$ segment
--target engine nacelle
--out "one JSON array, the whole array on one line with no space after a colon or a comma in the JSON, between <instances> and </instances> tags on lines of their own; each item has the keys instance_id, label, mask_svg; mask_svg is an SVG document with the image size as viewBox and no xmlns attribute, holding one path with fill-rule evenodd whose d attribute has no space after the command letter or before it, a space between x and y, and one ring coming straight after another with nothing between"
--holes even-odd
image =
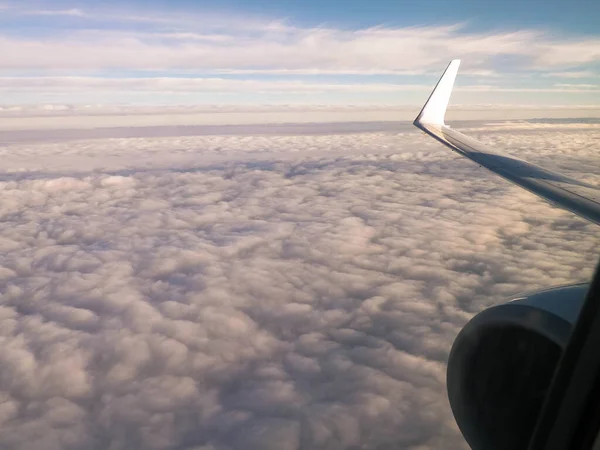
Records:
<instances>
[{"instance_id":1,"label":"engine nacelle","mask_svg":"<svg viewBox=\"0 0 600 450\"><path fill-rule=\"evenodd\" d=\"M457 336L450 354L447 372L447 384L449 400L457 423L468 444L475 450L519 450L527 447L548 387L562 352L565 348L584 301L588 286L580 284L544 290L519 297L507 303L484 310L469 321Z\"/></svg>"}]
</instances>

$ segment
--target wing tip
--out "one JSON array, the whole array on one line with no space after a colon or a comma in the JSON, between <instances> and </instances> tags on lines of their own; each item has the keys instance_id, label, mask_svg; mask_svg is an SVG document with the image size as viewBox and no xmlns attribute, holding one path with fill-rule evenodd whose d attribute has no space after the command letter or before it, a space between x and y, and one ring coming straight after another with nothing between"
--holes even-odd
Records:
<instances>
[{"instance_id":1,"label":"wing tip","mask_svg":"<svg viewBox=\"0 0 600 450\"><path fill-rule=\"evenodd\" d=\"M453 59L449 64L433 90L424 106L414 122L414 125L421 128L421 125L426 124L441 126L445 126L445 115L455 80L461 61L460 59Z\"/></svg>"}]
</instances>

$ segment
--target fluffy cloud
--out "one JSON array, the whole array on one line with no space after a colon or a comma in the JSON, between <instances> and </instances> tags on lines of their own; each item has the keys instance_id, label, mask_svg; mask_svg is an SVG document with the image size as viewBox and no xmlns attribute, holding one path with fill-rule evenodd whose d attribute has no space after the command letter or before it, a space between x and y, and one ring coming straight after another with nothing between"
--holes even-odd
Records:
<instances>
[{"instance_id":1,"label":"fluffy cloud","mask_svg":"<svg viewBox=\"0 0 600 450\"><path fill-rule=\"evenodd\" d=\"M462 325L475 312L520 291L589 278L599 249L597 228L549 206L455 156L417 132L295 136L215 136L82 141L65 144L12 145L4 148L0 214L0 447L8 449L259 449L440 448L466 448L451 418L445 395L445 363L451 342ZM524 158L563 170L567 165L575 175L590 180L598 128L539 132L496 128L471 130L489 143L503 142Z\"/></svg>"}]
</instances>

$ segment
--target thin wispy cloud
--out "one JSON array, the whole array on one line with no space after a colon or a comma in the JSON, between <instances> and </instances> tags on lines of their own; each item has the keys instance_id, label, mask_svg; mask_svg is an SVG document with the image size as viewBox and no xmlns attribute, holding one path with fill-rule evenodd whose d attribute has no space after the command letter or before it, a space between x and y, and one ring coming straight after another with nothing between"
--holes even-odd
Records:
<instances>
[{"instance_id":1,"label":"thin wispy cloud","mask_svg":"<svg viewBox=\"0 0 600 450\"><path fill-rule=\"evenodd\" d=\"M600 60L600 40L583 40L557 44L540 33L528 31L487 34L463 32L459 27L442 26L401 29L376 28L353 31L330 29L296 29L282 34L259 28L250 34L222 34L217 38L199 39L200 35L164 33L147 33L75 30L70 34L40 39L30 39L4 35L0 41L0 49L4 55L0 68L7 70L44 69L56 71L117 69L138 70L166 70L171 69L212 71L232 69L289 70L301 71L328 70L344 72L410 71L437 68L447 62L449 51L464 58L468 69L496 69L494 59L499 56L523 57L522 67L569 67Z\"/></svg>"},{"instance_id":2,"label":"thin wispy cloud","mask_svg":"<svg viewBox=\"0 0 600 450\"><path fill-rule=\"evenodd\" d=\"M19 90L27 91L50 92L54 90L62 91L66 90L76 92L94 90L104 91L121 90L148 92L239 92L247 91L252 92L316 92L345 91L386 92L424 90L431 89L426 85L413 85L382 83L376 84L357 83L353 84L315 83L294 80L284 81L243 80L216 78L127 78L111 79L96 77L5 77L0 79L0 90L10 91Z\"/></svg>"},{"instance_id":3,"label":"thin wispy cloud","mask_svg":"<svg viewBox=\"0 0 600 450\"><path fill-rule=\"evenodd\" d=\"M99 92L114 91L170 93L233 93L240 92L307 93L350 92L354 94L362 93L430 91L432 86L423 84L373 83L369 84L365 83L344 84L340 83L313 82L298 80L279 80L275 81L214 78L184 78L180 77L140 78L65 77L0 77L0 91L5 93L24 92L50 93L55 92L71 92L75 93L95 91ZM510 88L492 85L467 85L456 88L456 92L483 92L570 93L592 94L600 93L600 86L591 84L578 84L558 83L549 88Z\"/></svg>"},{"instance_id":4,"label":"thin wispy cloud","mask_svg":"<svg viewBox=\"0 0 600 450\"><path fill-rule=\"evenodd\" d=\"M567 96L595 92L584 87L563 90L539 75L549 75L558 80L579 77L584 80L596 73L588 67L600 62L600 38L574 36L558 38L547 30L526 29L488 32L470 30L465 23L402 27L379 26L353 29L345 29L328 26L297 26L291 21L270 17L246 16L237 11L218 13L210 11L185 14L166 11L131 12L97 8L30 9L13 4L10 11L15 23L27 24L28 17L44 16L49 20L42 32L27 36L13 26L0 34L0 71L6 75L24 77L19 88L25 90L28 82L34 88L44 81L41 75L79 77L99 74L106 82L71 77L73 84L110 85L124 93L134 79L147 78L136 91L161 91L159 84L170 85L176 92L197 87L201 92L215 88L213 92L251 92L256 99L265 92L319 92L321 96L315 103L327 102L325 96L337 96L336 103L345 96L350 103L358 101L353 92L367 97L369 93L418 91L437 75L451 57L461 57L464 61L465 90L477 89L493 103L498 102L486 93L506 91L537 93L542 99L545 93ZM59 83L57 78L46 78L48 91L56 92ZM52 28L52 19L60 17L73 21ZM582 103L576 98L552 101L552 103ZM524 80L537 78L541 82L536 85L523 85ZM414 100L399 96L397 102L415 104ZM237 79L215 81L215 75ZM492 91L486 79L497 79ZM317 76L328 80L313 80Z\"/></svg>"},{"instance_id":5,"label":"thin wispy cloud","mask_svg":"<svg viewBox=\"0 0 600 450\"><path fill-rule=\"evenodd\" d=\"M554 86L558 88L579 89L591 89L591 90L600 88L600 85L594 84L588 84L580 83L582 84L574 83L558 83Z\"/></svg>"},{"instance_id":6,"label":"thin wispy cloud","mask_svg":"<svg viewBox=\"0 0 600 450\"><path fill-rule=\"evenodd\" d=\"M549 77L572 78L590 78L595 77L599 74L592 72L594 71L586 70L584 71L571 71L553 72L549 72L541 75Z\"/></svg>"},{"instance_id":7,"label":"thin wispy cloud","mask_svg":"<svg viewBox=\"0 0 600 450\"><path fill-rule=\"evenodd\" d=\"M57 10L44 9L36 10L25 10L20 13L30 15L36 16L34 15L43 16L64 16L79 17L83 17L87 15L80 9L72 8L73 9Z\"/></svg>"}]
</instances>

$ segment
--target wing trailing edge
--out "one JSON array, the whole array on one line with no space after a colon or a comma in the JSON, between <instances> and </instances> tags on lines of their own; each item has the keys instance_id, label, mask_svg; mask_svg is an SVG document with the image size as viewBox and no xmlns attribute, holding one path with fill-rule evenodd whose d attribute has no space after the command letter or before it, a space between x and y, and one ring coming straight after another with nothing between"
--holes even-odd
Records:
<instances>
[{"instance_id":1,"label":"wing trailing edge","mask_svg":"<svg viewBox=\"0 0 600 450\"><path fill-rule=\"evenodd\" d=\"M504 178L535 194L553 204L576 214L595 223L600 225L600 188L548 170L491 148L478 141L455 130L445 124L445 114L461 60L454 60L449 64L420 113L414 121L414 125L451 149Z\"/></svg>"}]
</instances>

